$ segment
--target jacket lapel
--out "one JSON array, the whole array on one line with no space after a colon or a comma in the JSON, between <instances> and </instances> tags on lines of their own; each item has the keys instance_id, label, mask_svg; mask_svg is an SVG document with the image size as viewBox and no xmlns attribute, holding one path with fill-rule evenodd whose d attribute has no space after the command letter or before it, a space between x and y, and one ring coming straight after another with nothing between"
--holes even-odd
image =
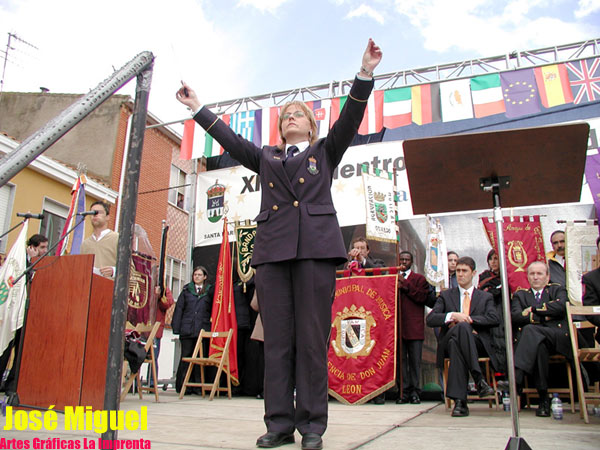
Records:
<instances>
[{"instance_id":1,"label":"jacket lapel","mask_svg":"<svg viewBox=\"0 0 600 450\"><path fill-rule=\"evenodd\" d=\"M460 292L458 288L453 288L450 295L451 300L453 303L453 312L459 312L460 310L460 301L459 296L460 298Z\"/></svg>"},{"instance_id":2,"label":"jacket lapel","mask_svg":"<svg viewBox=\"0 0 600 450\"><path fill-rule=\"evenodd\" d=\"M279 179L282 184L288 189L292 195L296 195L290 180L285 170L283 163L285 156L284 152L280 148L276 148L271 151L269 156L267 159L270 169Z\"/></svg>"}]
</instances>

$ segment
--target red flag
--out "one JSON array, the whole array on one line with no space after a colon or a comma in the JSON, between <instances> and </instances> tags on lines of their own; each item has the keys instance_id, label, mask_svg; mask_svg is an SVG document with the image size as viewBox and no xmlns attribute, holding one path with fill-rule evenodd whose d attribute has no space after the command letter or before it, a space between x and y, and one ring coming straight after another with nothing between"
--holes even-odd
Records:
<instances>
[{"instance_id":1,"label":"red flag","mask_svg":"<svg viewBox=\"0 0 600 450\"><path fill-rule=\"evenodd\" d=\"M215 284L215 295L213 301L211 320L212 324L212 332L226 332L232 329L233 333L229 349L229 364L232 381L235 385L239 384L237 360L237 324L233 292L232 265L227 226L227 219L224 217L223 238L220 251ZM222 352L226 339L224 338L212 338L209 352L209 356L218 355Z\"/></svg>"},{"instance_id":2,"label":"red flag","mask_svg":"<svg viewBox=\"0 0 600 450\"><path fill-rule=\"evenodd\" d=\"M180 152L180 159L185 160L191 160L193 148L194 139L195 121L190 119L185 121L183 135L181 143Z\"/></svg>"},{"instance_id":3,"label":"red flag","mask_svg":"<svg viewBox=\"0 0 600 450\"><path fill-rule=\"evenodd\" d=\"M527 277L527 267L533 262L537 261L546 262L540 220L539 216L518 216L514 217L504 217L503 230L508 281L510 292L515 292L519 289L529 289L529 283ZM482 221L491 245L498 253L497 243L496 224L483 216Z\"/></svg>"}]
</instances>

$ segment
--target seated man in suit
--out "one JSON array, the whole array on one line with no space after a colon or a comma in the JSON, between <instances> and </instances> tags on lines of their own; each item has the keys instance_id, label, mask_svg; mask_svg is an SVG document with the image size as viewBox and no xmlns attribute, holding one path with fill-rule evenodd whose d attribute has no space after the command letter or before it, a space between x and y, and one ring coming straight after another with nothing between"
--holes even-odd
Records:
<instances>
[{"instance_id":1,"label":"seated man in suit","mask_svg":"<svg viewBox=\"0 0 600 450\"><path fill-rule=\"evenodd\" d=\"M489 330L499 324L499 319L494 306L492 295L475 288L473 284L476 273L475 261L469 257L460 257L457 263L456 272L458 287L446 290L441 293L426 320L427 325L431 327L441 327L438 344L437 357L438 367L443 368L444 357L448 357L450 361L446 390L446 395L455 401L452 417L461 417L470 415L467 403L467 389L470 373L476 386L479 397L486 397L495 393L483 378L478 358L489 356L494 367L497 363L492 347L491 335Z\"/></svg>"},{"instance_id":2,"label":"seated man in suit","mask_svg":"<svg viewBox=\"0 0 600 450\"><path fill-rule=\"evenodd\" d=\"M550 417L550 405L547 391L548 387L549 355L559 353L570 358L572 353L566 317L567 291L563 286L556 284L549 284L549 270L546 264L540 261L531 263L527 270L528 281L531 287L529 290L519 290L513 295L511 303L511 313L513 327L519 327L515 332L516 341L514 362L517 387L521 389L525 374L532 376L540 398L539 408L536 412L537 417Z\"/></svg>"}]
</instances>

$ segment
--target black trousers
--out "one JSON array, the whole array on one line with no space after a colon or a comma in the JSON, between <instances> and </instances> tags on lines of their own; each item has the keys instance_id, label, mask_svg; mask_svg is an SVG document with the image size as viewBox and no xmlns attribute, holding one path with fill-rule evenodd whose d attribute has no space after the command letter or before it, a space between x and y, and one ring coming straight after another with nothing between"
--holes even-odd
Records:
<instances>
[{"instance_id":1,"label":"black trousers","mask_svg":"<svg viewBox=\"0 0 600 450\"><path fill-rule=\"evenodd\" d=\"M264 329L265 380L264 387L265 413L264 419L268 431L290 433L297 429L301 434L312 433L323 434L327 426L328 410L328 384L327 357L331 324L331 309L335 286L335 264L329 260L293 260L283 262L259 265L256 269L256 286L258 294L259 307ZM296 392L294 405L294 387Z\"/></svg>"},{"instance_id":2,"label":"black trousers","mask_svg":"<svg viewBox=\"0 0 600 450\"><path fill-rule=\"evenodd\" d=\"M420 386L420 379L422 355L423 340L408 340L402 339L402 385L403 383L402 396L405 398L415 395L420 396L421 391Z\"/></svg>"},{"instance_id":3,"label":"black trousers","mask_svg":"<svg viewBox=\"0 0 600 450\"><path fill-rule=\"evenodd\" d=\"M455 399L466 400L468 382L470 373L476 383L482 378L481 369L479 365L478 358L488 356L479 335L475 334L471 325L465 322L462 322L449 329L444 339L446 343L445 347L446 351L446 355L450 360L450 364L448 374L446 392L446 396Z\"/></svg>"},{"instance_id":4,"label":"black trousers","mask_svg":"<svg viewBox=\"0 0 600 450\"><path fill-rule=\"evenodd\" d=\"M564 330L540 325L533 324L523 327L519 341L515 351L515 357L514 364L517 369L516 376L518 385L523 383L523 371L533 377L535 386L538 391L546 391L548 388L549 364L549 359L550 355L557 353L557 340L564 336Z\"/></svg>"},{"instance_id":5,"label":"black trousers","mask_svg":"<svg viewBox=\"0 0 600 450\"><path fill-rule=\"evenodd\" d=\"M181 350L181 358L186 357L191 357L198 338L180 338ZM180 359L176 375L176 392L179 393L183 386L184 379L188 369L189 363L185 362L181 359ZM196 365L192 371L189 382L201 382L200 368ZM204 339L203 346L204 355L207 356L209 351L208 340ZM207 374L206 369L205 370L205 379ZM192 389L188 388L186 393Z\"/></svg>"},{"instance_id":6,"label":"black trousers","mask_svg":"<svg viewBox=\"0 0 600 450\"><path fill-rule=\"evenodd\" d=\"M17 370L16 365L19 351L21 334L22 328L17 329L14 337L0 357L0 382L8 364L13 349L14 347L15 355L13 362L13 366L7 376L4 386L4 388L7 393L12 392L16 392L17 385L16 374Z\"/></svg>"}]
</instances>

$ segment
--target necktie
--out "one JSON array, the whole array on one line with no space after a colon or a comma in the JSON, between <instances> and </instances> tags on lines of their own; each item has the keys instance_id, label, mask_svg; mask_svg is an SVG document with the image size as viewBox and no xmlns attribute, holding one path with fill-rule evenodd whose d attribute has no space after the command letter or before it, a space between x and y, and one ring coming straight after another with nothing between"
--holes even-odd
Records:
<instances>
[{"instance_id":1,"label":"necktie","mask_svg":"<svg viewBox=\"0 0 600 450\"><path fill-rule=\"evenodd\" d=\"M407 273L405 272L402 273L403 278L407 279L405 278L407 278Z\"/></svg>"},{"instance_id":2,"label":"necktie","mask_svg":"<svg viewBox=\"0 0 600 450\"><path fill-rule=\"evenodd\" d=\"M298 147L296 146L290 146L287 150L286 159L285 157L285 161L286 163L288 159L291 159L298 150Z\"/></svg>"},{"instance_id":3,"label":"necktie","mask_svg":"<svg viewBox=\"0 0 600 450\"><path fill-rule=\"evenodd\" d=\"M536 304L539 304L540 302L540 293L539 291L535 293L535 296Z\"/></svg>"},{"instance_id":4,"label":"necktie","mask_svg":"<svg viewBox=\"0 0 600 450\"><path fill-rule=\"evenodd\" d=\"M470 309L471 299L469 294L468 291L465 291L463 299L462 308L463 315L464 314L470 315Z\"/></svg>"}]
</instances>

